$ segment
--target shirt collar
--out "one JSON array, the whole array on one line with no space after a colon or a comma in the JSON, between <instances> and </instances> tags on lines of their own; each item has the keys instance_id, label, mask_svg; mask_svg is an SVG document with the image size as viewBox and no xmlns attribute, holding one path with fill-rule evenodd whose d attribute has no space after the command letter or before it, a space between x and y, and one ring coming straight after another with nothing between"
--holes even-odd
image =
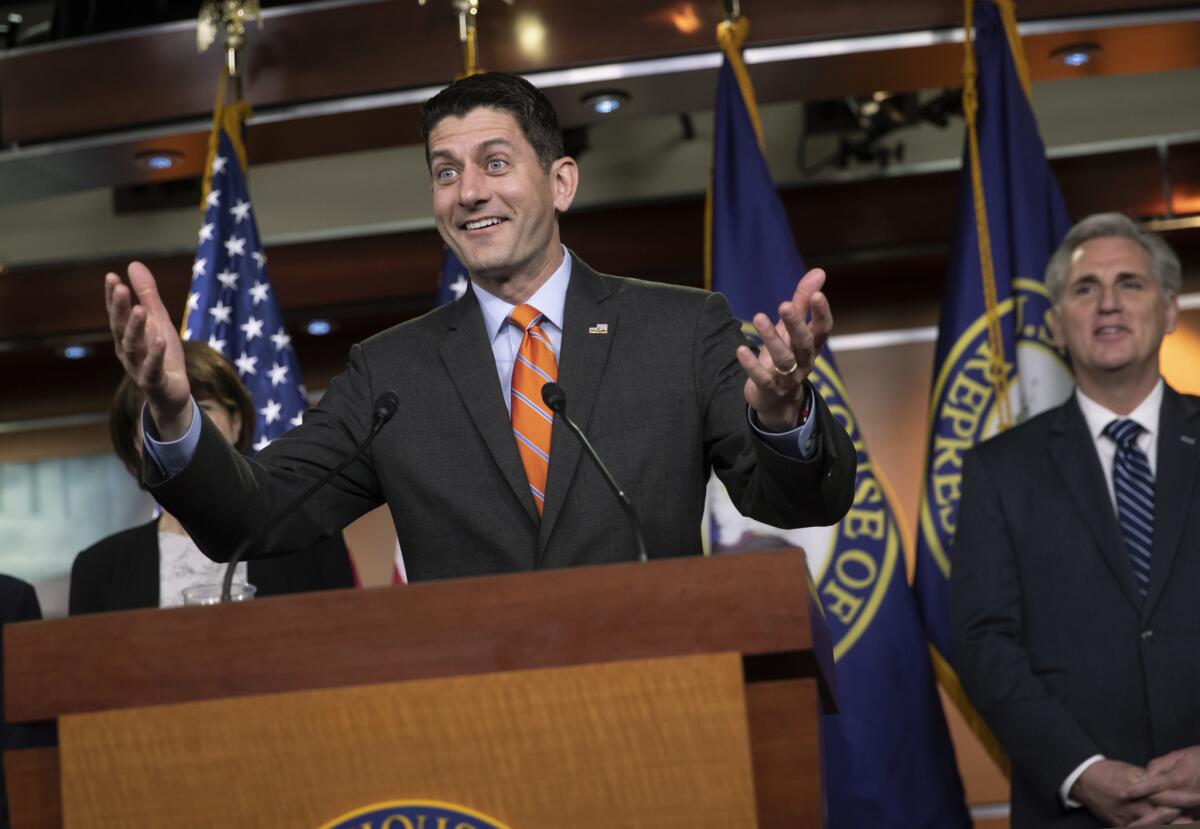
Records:
<instances>
[{"instance_id":1,"label":"shirt collar","mask_svg":"<svg viewBox=\"0 0 1200 829\"><path fill-rule=\"evenodd\" d=\"M1164 392L1164 382L1160 377L1158 382L1144 400L1128 415L1123 418L1133 420L1152 436L1156 434L1159 421L1159 415ZM1098 440L1103 434L1105 428L1111 421L1122 417L1086 395L1077 386L1075 394L1093 440Z\"/></svg>"},{"instance_id":2,"label":"shirt collar","mask_svg":"<svg viewBox=\"0 0 1200 829\"><path fill-rule=\"evenodd\" d=\"M568 250L563 246L563 260L561 264L526 303L538 309L545 319L562 331L566 296L572 268L572 258ZM471 285L479 302L490 341L494 341L501 333L515 306L485 290L472 281Z\"/></svg>"}]
</instances>

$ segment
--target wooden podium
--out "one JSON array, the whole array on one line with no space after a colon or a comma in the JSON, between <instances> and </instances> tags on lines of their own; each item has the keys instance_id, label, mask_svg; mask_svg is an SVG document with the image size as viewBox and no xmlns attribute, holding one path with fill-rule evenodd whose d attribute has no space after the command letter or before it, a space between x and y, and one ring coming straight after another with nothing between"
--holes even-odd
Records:
<instances>
[{"instance_id":1,"label":"wooden podium","mask_svg":"<svg viewBox=\"0 0 1200 829\"><path fill-rule=\"evenodd\" d=\"M821 825L818 711L832 697L809 621L809 585L803 552L781 550L732 556L678 559L262 599L237 605L123 612L13 625L5 630L7 717L11 723L58 718L60 748L10 752L5 756L13 827L257 826L322 827L371 804L402 800L451 802L513 829L570 829L574 827L813 827Z\"/></svg>"}]
</instances>

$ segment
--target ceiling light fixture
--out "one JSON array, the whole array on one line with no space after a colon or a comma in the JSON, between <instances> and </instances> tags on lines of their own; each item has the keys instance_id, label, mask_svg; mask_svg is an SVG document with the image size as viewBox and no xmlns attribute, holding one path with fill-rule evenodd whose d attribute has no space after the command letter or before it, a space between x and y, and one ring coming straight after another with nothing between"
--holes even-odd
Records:
<instances>
[{"instance_id":1,"label":"ceiling light fixture","mask_svg":"<svg viewBox=\"0 0 1200 829\"><path fill-rule=\"evenodd\" d=\"M139 152L134 157L135 164L142 169L154 172L161 172L172 168L183 159L183 154L177 151L156 149Z\"/></svg>"},{"instance_id":2,"label":"ceiling light fixture","mask_svg":"<svg viewBox=\"0 0 1200 829\"><path fill-rule=\"evenodd\" d=\"M1084 66L1090 63L1101 48L1099 44L1092 42L1075 43L1054 49L1050 54L1050 57L1069 67L1076 68Z\"/></svg>"},{"instance_id":3,"label":"ceiling light fixture","mask_svg":"<svg viewBox=\"0 0 1200 829\"><path fill-rule=\"evenodd\" d=\"M545 25L537 15L532 13L526 13L517 18L515 25L515 31L518 47L524 56L537 60L545 60L547 54L546 41L547 31Z\"/></svg>"},{"instance_id":4,"label":"ceiling light fixture","mask_svg":"<svg viewBox=\"0 0 1200 829\"><path fill-rule=\"evenodd\" d=\"M616 111L630 99L628 93L618 90L608 90L585 94L580 101L598 114L607 115Z\"/></svg>"}]
</instances>

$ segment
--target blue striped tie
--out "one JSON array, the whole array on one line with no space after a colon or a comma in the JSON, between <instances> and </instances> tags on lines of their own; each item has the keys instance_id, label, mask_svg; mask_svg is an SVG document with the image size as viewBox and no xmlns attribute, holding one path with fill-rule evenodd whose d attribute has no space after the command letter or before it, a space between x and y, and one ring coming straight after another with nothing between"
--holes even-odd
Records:
<instances>
[{"instance_id":1,"label":"blue striped tie","mask_svg":"<svg viewBox=\"0 0 1200 829\"><path fill-rule=\"evenodd\" d=\"M1137 423L1126 418L1110 421L1103 432L1116 443L1113 476L1119 526L1122 532L1141 596L1145 598L1149 583L1154 521L1154 498L1155 484L1147 457L1137 445L1136 441L1143 428Z\"/></svg>"}]
</instances>

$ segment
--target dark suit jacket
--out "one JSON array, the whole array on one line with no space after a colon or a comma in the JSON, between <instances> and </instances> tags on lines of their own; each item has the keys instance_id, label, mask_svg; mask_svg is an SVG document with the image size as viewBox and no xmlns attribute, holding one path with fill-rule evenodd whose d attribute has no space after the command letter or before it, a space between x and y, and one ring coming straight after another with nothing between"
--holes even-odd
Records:
<instances>
[{"instance_id":1,"label":"dark suit jacket","mask_svg":"<svg viewBox=\"0 0 1200 829\"><path fill-rule=\"evenodd\" d=\"M544 517L539 521L519 458L478 301L472 291L459 300L353 346L347 367L304 422L250 461L223 447L214 427L205 420L195 457L183 471L166 481L151 461L144 470L149 488L210 555L220 555L352 450L368 432L373 401L388 388L400 394L401 406L362 460L354 463L290 522L268 535L260 551L313 543L385 500L390 507L412 581L631 560L636 550L627 521L601 477L561 422L554 423ZM780 527L834 523L843 516L852 501L856 456L848 437L819 398L814 407L820 438L816 456L806 463L783 457L751 436L743 394L744 375L734 356L741 334L723 297L703 291L599 275L575 258L566 300L559 377L570 415L584 428L639 512L652 557L700 553L704 491L710 468L716 471L743 512Z\"/></svg>"},{"instance_id":2,"label":"dark suit jacket","mask_svg":"<svg viewBox=\"0 0 1200 829\"><path fill-rule=\"evenodd\" d=\"M1153 757L1200 742L1200 445L1200 399L1166 389L1161 409L1156 468L1156 513L1149 592L1144 602L1140 599L1095 448L1074 395L1063 405L985 443L966 455L951 580L951 605L955 659L967 694L1012 758L1012 827L1085 827L1101 825L1085 810L1064 811L1056 792L1075 767L1094 753L1144 766Z\"/></svg>"},{"instance_id":3,"label":"dark suit jacket","mask_svg":"<svg viewBox=\"0 0 1200 829\"><path fill-rule=\"evenodd\" d=\"M0 574L0 624L38 620L42 616L39 602L32 585L7 575ZM52 722L10 724L4 719L0 735L0 751L4 751L54 745L56 741L56 724ZM6 829L9 825L9 817L6 785L2 764L0 764L0 827ZM0 717L4 716L4 666L3 631L0 629Z\"/></svg>"},{"instance_id":4,"label":"dark suit jacket","mask_svg":"<svg viewBox=\"0 0 1200 829\"><path fill-rule=\"evenodd\" d=\"M158 520L107 536L77 555L72 568L69 599L69 613L73 615L98 612L158 607L160 602ZM354 586L353 570L340 534L336 534L323 543L286 557L255 560L247 564L247 580L257 588L256 596L269 596Z\"/></svg>"}]
</instances>

